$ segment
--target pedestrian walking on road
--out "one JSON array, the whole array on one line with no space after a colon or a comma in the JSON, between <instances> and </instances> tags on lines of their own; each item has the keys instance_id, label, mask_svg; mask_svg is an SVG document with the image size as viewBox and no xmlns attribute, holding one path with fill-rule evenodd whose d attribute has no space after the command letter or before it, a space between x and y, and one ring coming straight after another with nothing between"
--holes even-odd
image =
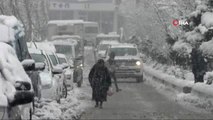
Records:
<instances>
[{"instance_id":1,"label":"pedestrian walking on road","mask_svg":"<svg viewBox=\"0 0 213 120\"><path fill-rule=\"evenodd\" d=\"M92 100L95 100L96 103L95 107L99 107L102 108L103 106L103 102L107 101L107 90L108 92L110 85L111 87L111 80L108 69L107 68L105 65L104 60L100 59L92 68L89 74L89 81L92 88Z\"/></svg>"},{"instance_id":2,"label":"pedestrian walking on road","mask_svg":"<svg viewBox=\"0 0 213 120\"><path fill-rule=\"evenodd\" d=\"M106 65L109 71L111 78L113 78L116 89L116 93L117 92L121 91L121 88L120 90L117 83L117 79L115 75L116 69L116 63L114 59L115 57L115 53L113 52L111 52L109 56L109 58L106 62Z\"/></svg>"}]
</instances>

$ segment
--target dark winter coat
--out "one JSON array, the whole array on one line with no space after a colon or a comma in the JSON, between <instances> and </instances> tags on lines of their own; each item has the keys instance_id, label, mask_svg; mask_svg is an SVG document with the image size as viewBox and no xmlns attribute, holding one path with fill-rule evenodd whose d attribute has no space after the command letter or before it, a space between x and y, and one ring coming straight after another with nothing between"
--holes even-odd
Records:
<instances>
[{"instance_id":1,"label":"dark winter coat","mask_svg":"<svg viewBox=\"0 0 213 120\"><path fill-rule=\"evenodd\" d=\"M207 70L207 64L203 55L202 56L202 52L198 49L194 49L196 48L192 49L191 57L192 63L192 72L194 73L198 73L204 75Z\"/></svg>"},{"instance_id":2,"label":"dark winter coat","mask_svg":"<svg viewBox=\"0 0 213 120\"><path fill-rule=\"evenodd\" d=\"M101 67L99 67L96 63L91 70L89 74L89 81L91 86L93 90L93 92L92 99L98 101L106 101L107 99L107 92L109 88L110 85L111 87L111 80L108 69L105 66Z\"/></svg>"},{"instance_id":3,"label":"dark winter coat","mask_svg":"<svg viewBox=\"0 0 213 120\"><path fill-rule=\"evenodd\" d=\"M194 75L195 80L195 84L197 82L203 82L204 80L204 76L207 70L207 62L205 60L204 56L203 56L201 51L199 49L193 48L192 50L191 57L192 67L192 71Z\"/></svg>"}]
</instances>

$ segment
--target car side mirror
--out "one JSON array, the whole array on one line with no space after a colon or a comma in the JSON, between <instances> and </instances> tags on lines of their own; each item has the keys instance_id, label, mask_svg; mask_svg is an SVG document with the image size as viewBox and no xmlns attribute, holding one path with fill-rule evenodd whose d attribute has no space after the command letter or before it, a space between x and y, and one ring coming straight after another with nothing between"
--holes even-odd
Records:
<instances>
[{"instance_id":1,"label":"car side mirror","mask_svg":"<svg viewBox=\"0 0 213 120\"><path fill-rule=\"evenodd\" d=\"M70 65L70 69L74 69L74 65Z\"/></svg>"},{"instance_id":2,"label":"car side mirror","mask_svg":"<svg viewBox=\"0 0 213 120\"><path fill-rule=\"evenodd\" d=\"M16 90L31 90L31 84L29 82L23 81L16 81L15 86Z\"/></svg>"},{"instance_id":3,"label":"car side mirror","mask_svg":"<svg viewBox=\"0 0 213 120\"><path fill-rule=\"evenodd\" d=\"M45 63L41 62L37 63L35 63L35 70L39 71L43 71L45 68Z\"/></svg>"},{"instance_id":4,"label":"car side mirror","mask_svg":"<svg viewBox=\"0 0 213 120\"><path fill-rule=\"evenodd\" d=\"M74 60L82 60L83 56L84 55L80 55Z\"/></svg>"},{"instance_id":5,"label":"car side mirror","mask_svg":"<svg viewBox=\"0 0 213 120\"><path fill-rule=\"evenodd\" d=\"M32 59L26 59L21 62L23 67L25 71L30 71L35 70L35 61Z\"/></svg>"},{"instance_id":6,"label":"car side mirror","mask_svg":"<svg viewBox=\"0 0 213 120\"><path fill-rule=\"evenodd\" d=\"M11 107L18 105L26 104L32 102L34 98L34 92L30 91L16 91L14 98L14 99L11 103L10 101L10 106L13 106Z\"/></svg>"},{"instance_id":7,"label":"car side mirror","mask_svg":"<svg viewBox=\"0 0 213 120\"><path fill-rule=\"evenodd\" d=\"M62 74L63 73L63 69L60 67L53 67L52 72L54 74Z\"/></svg>"},{"instance_id":8,"label":"car side mirror","mask_svg":"<svg viewBox=\"0 0 213 120\"><path fill-rule=\"evenodd\" d=\"M67 69L69 66L67 63L63 63L63 69Z\"/></svg>"}]
</instances>

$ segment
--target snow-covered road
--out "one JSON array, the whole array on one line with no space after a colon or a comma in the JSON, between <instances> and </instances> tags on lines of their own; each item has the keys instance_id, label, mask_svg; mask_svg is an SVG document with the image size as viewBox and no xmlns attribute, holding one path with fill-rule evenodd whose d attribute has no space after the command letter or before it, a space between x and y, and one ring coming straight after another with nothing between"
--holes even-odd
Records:
<instances>
[{"instance_id":1,"label":"snow-covered road","mask_svg":"<svg viewBox=\"0 0 213 120\"><path fill-rule=\"evenodd\" d=\"M177 99L170 98L167 96L162 95L164 94L159 93L158 89L157 89L153 87L148 83L142 83L140 84L132 82L121 82L123 83L119 83L120 88L122 88L122 92L116 93L111 97L109 97L108 102L104 104L104 108L102 109L95 108L93 107L82 116L81 120L88 119L200 119L213 118L213 116L209 114L201 112L202 111L190 111L191 108L188 108L183 106L178 103ZM172 97L174 96L169 96Z\"/></svg>"},{"instance_id":2,"label":"snow-covered road","mask_svg":"<svg viewBox=\"0 0 213 120\"><path fill-rule=\"evenodd\" d=\"M108 97L108 102L104 103L103 109L94 108L94 103L89 102L92 104L82 116L81 118L82 120L93 119L205 119L209 119L213 118L213 116L205 111L195 108L189 104L182 100L188 95L179 94L172 90L170 90L165 86L155 83L151 80L147 80L143 83L137 84L134 79L128 79L126 80L120 80L119 85L122 90L121 92L115 93L112 97ZM91 53L88 52L88 56L92 56ZM89 61L90 64L93 61ZM187 96L190 97L192 96Z\"/></svg>"},{"instance_id":3,"label":"snow-covered road","mask_svg":"<svg viewBox=\"0 0 213 120\"><path fill-rule=\"evenodd\" d=\"M147 80L142 83L136 83L134 79L120 80L119 85L122 90L121 92L116 93L112 96L108 98L108 102L104 103L104 109L94 108L94 103L91 99L91 89L88 82L88 73L91 67L94 63L93 55L91 47L85 47L85 56L84 81L83 86L80 88L75 87L73 91L69 91L69 96L65 99L61 100L61 104L56 103L55 101L51 101L45 100L38 104L35 112L34 119L44 118L57 119L79 119L83 120L90 119L202 119L213 118L213 116L205 111L199 110L190 106L190 104L185 104L183 99L191 96L176 93L172 90L168 90L166 86L159 85L158 83L152 82L152 80Z\"/></svg>"}]
</instances>

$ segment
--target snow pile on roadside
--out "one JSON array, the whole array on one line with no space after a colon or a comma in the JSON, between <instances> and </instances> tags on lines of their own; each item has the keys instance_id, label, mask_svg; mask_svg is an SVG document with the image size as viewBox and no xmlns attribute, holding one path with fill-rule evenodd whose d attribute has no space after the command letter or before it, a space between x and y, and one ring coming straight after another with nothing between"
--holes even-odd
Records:
<instances>
[{"instance_id":1,"label":"snow pile on roadside","mask_svg":"<svg viewBox=\"0 0 213 120\"><path fill-rule=\"evenodd\" d=\"M190 104L194 106L195 108L199 108L201 110L205 110L204 113L205 111L212 112L213 112L213 100L211 99L204 99L199 97L195 95L189 94L180 93L175 97L177 97L176 100L181 104L185 106L189 106Z\"/></svg>"},{"instance_id":2,"label":"snow pile on roadside","mask_svg":"<svg viewBox=\"0 0 213 120\"><path fill-rule=\"evenodd\" d=\"M39 103L36 104L37 109L36 107L35 113L33 116L34 119L58 119L62 120L69 119L74 120L79 118L80 116L89 105L88 102L90 98L87 93L85 93L80 89L82 88L74 88L73 90L68 92L68 97L65 99L61 99L61 103L59 105L56 101L48 100L43 100Z\"/></svg>"},{"instance_id":3,"label":"snow pile on roadside","mask_svg":"<svg viewBox=\"0 0 213 120\"><path fill-rule=\"evenodd\" d=\"M154 69L162 72L169 75L176 76L174 77L189 81L194 81L194 77L192 72L191 71L182 69L180 66L173 66L165 65L149 60L145 63L145 64L150 67Z\"/></svg>"},{"instance_id":4,"label":"snow pile on roadside","mask_svg":"<svg viewBox=\"0 0 213 120\"><path fill-rule=\"evenodd\" d=\"M145 82L153 86L157 91L170 99L174 100L180 104L186 107L186 108L190 108L196 111L201 112L199 111L206 112L212 112L213 114L213 100L208 98L208 94L207 97L201 97L192 93L193 94L187 94L177 91L174 89L164 84L159 84L159 82L152 80L149 79L154 79L150 76L146 76L147 81ZM167 75L159 71L153 70L152 71L150 67L145 67L151 70L148 71L150 71L160 78L168 79L165 81L175 82L173 83L185 86L183 85L190 85L195 89L202 91L205 91L211 93L211 92L213 89L212 87L203 83L199 83L195 84L191 81L184 81L171 76L169 80L169 75Z\"/></svg>"}]
</instances>

